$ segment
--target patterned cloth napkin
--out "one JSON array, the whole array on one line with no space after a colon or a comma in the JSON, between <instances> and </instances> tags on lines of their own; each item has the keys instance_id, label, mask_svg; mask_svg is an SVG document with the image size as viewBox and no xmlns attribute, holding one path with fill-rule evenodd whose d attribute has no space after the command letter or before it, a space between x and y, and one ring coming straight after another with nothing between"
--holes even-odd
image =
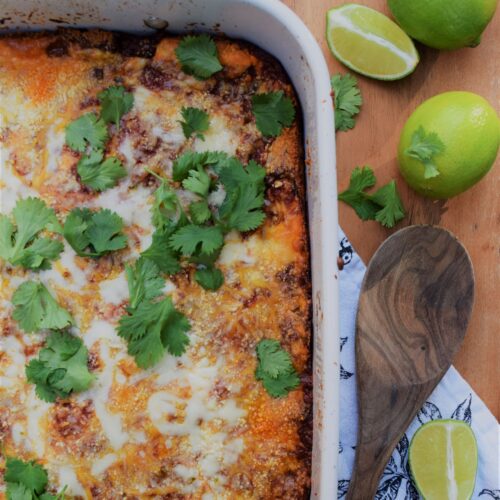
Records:
<instances>
[{"instance_id":1,"label":"patterned cloth napkin","mask_svg":"<svg viewBox=\"0 0 500 500\"><path fill-rule=\"evenodd\" d=\"M499 424L489 410L455 369L451 367L423 407L399 443L384 471L376 497L377 500L416 500L420 498L411 480L408 462L408 447L412 437L419 426L433 419L453 419L462 420L471 425L477 439L479 454L478 470L473 498L491 499L500 500L499 459ZM339 234L340 247L339 254L345 264L340 274L340 317L341 347L340 418L339 473L338 499L345 497L348 488L354 460L357 431L357 411L355 365L354 351L355 319L359 294L364 273L366 268L341 230Z\"/></svg>"}]
</instances>

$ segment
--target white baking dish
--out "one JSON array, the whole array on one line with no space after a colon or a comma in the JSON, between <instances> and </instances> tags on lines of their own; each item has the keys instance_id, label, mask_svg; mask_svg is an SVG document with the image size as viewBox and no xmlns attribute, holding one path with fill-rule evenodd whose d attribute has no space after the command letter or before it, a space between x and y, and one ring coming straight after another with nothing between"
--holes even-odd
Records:
<instances>
[{"instance_id":1,"label":"white baking dish","mask_svg":"<svg viewBox=\"0 0 500 500\"><path fill-rule=\"evenodd\" d=\"M314 343L314 433L312 483L312 498L336 499L339 407L338 399L339 381L338 296L337 263L337 216L334 121L327 67L320 49L313 37L301 20L278 0L50 0L1 0L0 29L53 29L59 27L101 27L107 29L138 32L152 32L145 24L160 26L162 20L168 21L168 29L177 32L188 30L218 30L232 37L245 39L261 47L279 59L287 71L299 95L303 112L307 161L307 189L312 261Z\"/></svg>"}]
</instances>

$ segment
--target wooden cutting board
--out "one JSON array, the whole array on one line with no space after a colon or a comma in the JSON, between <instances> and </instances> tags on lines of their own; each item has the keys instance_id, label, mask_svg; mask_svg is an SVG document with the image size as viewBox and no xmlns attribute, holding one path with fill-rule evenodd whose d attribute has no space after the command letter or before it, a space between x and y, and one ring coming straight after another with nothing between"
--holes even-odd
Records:
<instances>
[{"instance_id":1,"label":"wooden cutting board","mask_svg":"<svg viewBox=\"0 0 500 500\"><path fill-rule=\"evenodd\" d=\"M500 9L485 32L480 47L449 52L440 52L418 45L421 60L415 72L400 82L378 82L358 75L364 103L353 131L337 133L337 166L339 191L347 187L351 171L356 165L371 165L380 184L395 178L407 212L407 217L391 231L373 222L361 222L352 209L341 203L339 208L340 224L361 257L366 263L384 239L395 230L409 224L422 223L438 224L450 230L460 239L471 255L476 275L476 301L465 342L454 364L496 416L500 417L500 264L500 155L492 170L480 183L467 192L447 202L434 202L422 198L408 188L398 172L396 150L400 132L405 121L418 104L436 94L451 90L466 90L481 94L500 114ZM348 2L340 0L282 0L303 19L320 43L332 73L348 71L329 52L324 36L326 10ZM390 14L385 0L358 0L362 4Z\"/></svg>"}]
</instances>

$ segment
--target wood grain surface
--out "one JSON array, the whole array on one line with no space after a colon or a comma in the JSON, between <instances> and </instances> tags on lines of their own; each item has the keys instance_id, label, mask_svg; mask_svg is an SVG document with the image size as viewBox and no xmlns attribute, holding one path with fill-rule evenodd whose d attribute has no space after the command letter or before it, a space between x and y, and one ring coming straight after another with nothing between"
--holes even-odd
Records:
<instances>
[{"instance_id":1,"label":"wood grain surface","mask_svg":"<svg viewBox=\"0 0 500 500\"><path fill-rule=\"evenodd\" d=\"M388 238L372 258L363 282L356 322L356 365L360 421L354 471L347 498L352 500L374 498L381 475L392 452L417 413L450 366L454 355L462 344L470 317L474 295L474 277L471 262L464 248L448 231L428 225L405 228Z\"/></svg>"},{"instance_id":2,"label":"wood grain surface","mask_svg":"<svg viewBox=\"0 0 500 500\"><path fill-rule=\"evenodd\" d=\"M446 202L434 202L420 197L406 185L398 172L396 150L402 126L413 110L424 100L441 92L452 90L465 90L475 92L483 96L500 112L500 8L483 35L482 42L477 48L446 52L439 52L417 44L421 60L414 74L398 82L380 82L357 75L363 96L364 104L353 131L337 133L337 165L339 190L346 189L352 169L358 165L369 165L373 167L379 183L384 183L395 177L408 215L391 232L374 222L361 222L351 208L341 203L339 208L340 224L361 257L367 262L384 239L396 230L407 225L418 223L438 224L452 231L461 241L470 253L476 276L476 299L471 321L464 344L454 362L455 366L496 416L500 418L500 312L500 267L499 263L500 243L500 156L490 173L477 185L465 193ZM329 52L324 36L326 10L348 1L336 0L282 0L303 19L320 43L332 73L348 71ZM357 0L362 4L379 10L390 15L385 0Z\"/></svg>"}]
</instances>

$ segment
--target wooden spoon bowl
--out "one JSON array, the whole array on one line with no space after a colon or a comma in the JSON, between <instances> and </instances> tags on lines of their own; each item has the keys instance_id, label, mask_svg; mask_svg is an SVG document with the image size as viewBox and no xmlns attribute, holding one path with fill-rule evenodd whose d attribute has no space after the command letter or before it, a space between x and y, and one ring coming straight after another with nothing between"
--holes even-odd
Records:
<instances>
[{"instance_id":1,"label":"wooden spoon bowl","mask_svg":"<svg viewBox=\"0 0 500 500\"><path fill-rule=\"evenodd\" d=\"M354 471L347 497L352 500L373 500L381 475L395 447L421 407L448 369L464 338L472 309L474 293L474 277L472 265L466 250L450 232L433 226L412 226L396 232L384 242L374 255L368 267L362 286L356 324L356 361L359 409L359 428Z\"/></svg>"}]
</instances>

